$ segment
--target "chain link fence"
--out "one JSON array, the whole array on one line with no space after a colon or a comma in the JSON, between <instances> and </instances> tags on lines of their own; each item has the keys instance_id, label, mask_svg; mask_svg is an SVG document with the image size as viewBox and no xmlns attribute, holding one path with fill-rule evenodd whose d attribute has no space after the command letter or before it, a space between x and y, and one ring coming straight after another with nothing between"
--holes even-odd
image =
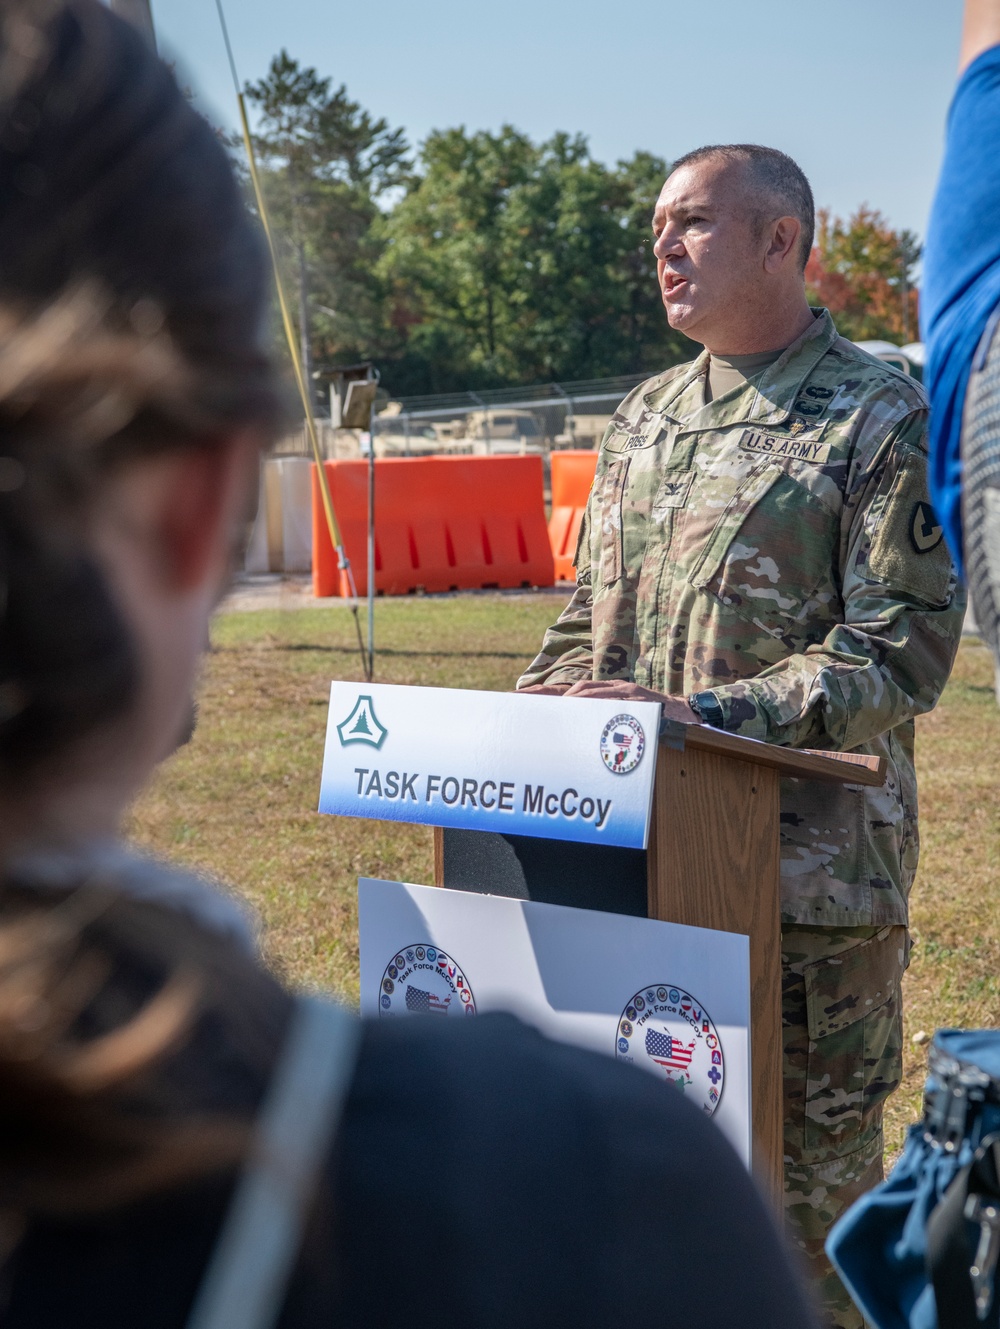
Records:
<instances>
[{"instance_id":1,"label":"chain link fence","mask_svg":"<svg viewBox=\"0 0 1000 1329\"><path fill-rule=\"evenodd\" d=\"M569 448L593 449L599 445L612 414L625 395L649 376L640 374L535 386L389 399L380 392L371 431L377 457L416 457L436 455L547 455L554 450ZM321 451L329 460L367 456L370 436L359 430L339 427L340 410L335 408L330 417L316 420ZM859 346L898 368L920 377L923 359L922 343L900 348L885 342L864 342ZM275 454L291 456L312 455L304 425L281 440Z\"/></svg>"},{"instance_id":2,"label":"chain link fence","mask_svg":"<svg viewBox=\"0 0 1000 1329\"><path fill-rule=\"evenodd\" d=\"M388 402L375 419L373 431L376 456L546 454L560 448L597 448L612 414L624 396L647 376L636 375L521 388L406 398Z\"/></svg>"},{"instance_id":3,"label":"chain link fence","mask_svg":"<svg viewBox=\"0 0 1000 1329\"><path fill-rule=\"evenodd\" d=\"M613 412L626 394L648 376L642 374L537 386L378 400L371 433L377 457L416 457L436 455L543 455L562 448L597 448ZM368 455L369 439L367 433L335 426L330 418L316 420L321 452L330 460ZM294 456L312 455L305 425L281 439L275 455Z\"/></svg>"}]
</instances>

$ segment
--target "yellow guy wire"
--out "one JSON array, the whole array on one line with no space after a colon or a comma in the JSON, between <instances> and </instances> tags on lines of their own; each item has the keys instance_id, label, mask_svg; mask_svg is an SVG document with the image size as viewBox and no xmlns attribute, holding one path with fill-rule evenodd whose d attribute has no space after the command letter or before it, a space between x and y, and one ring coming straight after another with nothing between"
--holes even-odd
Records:
<instances>
[{"instance_id":1,"label":"yellow guy wire","mask_svg":"<svg viewBox=\"0 0 1000 1329\"><path fill-rule=\"evenodd\" d=\"M346 571L366 674L370 678L370 663L362 642L357 606L357 591L352 569L344 547L320 450L310 395L302 367L300 355L279 269L277 252L260 181L242 92L238 77L221 0L215 0L237 97L243 139L254 193L270 253L281 315L317 471L322 501L331 543L336 551L340 568Z\"/></svg>"}]
</instances>

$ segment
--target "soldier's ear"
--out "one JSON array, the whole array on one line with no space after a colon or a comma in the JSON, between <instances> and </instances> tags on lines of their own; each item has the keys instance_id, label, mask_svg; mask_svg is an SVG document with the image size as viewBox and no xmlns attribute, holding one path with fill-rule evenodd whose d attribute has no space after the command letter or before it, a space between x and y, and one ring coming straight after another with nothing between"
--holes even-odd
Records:
<instances>
[{"instance_id":1,"label":"soldier's ear","mask_svg":"<svg viewBox=\"0 0 1000 1329\"><path fill-rule=\"evenodd\" d=\"M797 259L801 227L800 221L795 216L782 216L773 221L768 229L769 243L764 255L765 271L777 272L783 269L789 262Z\"/></svg>"}]
</instances>

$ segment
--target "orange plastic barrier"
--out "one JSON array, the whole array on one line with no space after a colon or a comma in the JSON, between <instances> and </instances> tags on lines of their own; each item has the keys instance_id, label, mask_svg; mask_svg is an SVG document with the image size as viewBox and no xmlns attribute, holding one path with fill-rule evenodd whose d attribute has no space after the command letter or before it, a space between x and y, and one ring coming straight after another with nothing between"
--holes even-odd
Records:
<instances>
[{"instance_id":1,"label":"orange plastic barrier","mask_svg":"<svg viewBox=\"0 0 1000 1329\"><path fill-rule=\"evenodd\" d=\"M566 450L551 453L551 476L552 510L548 528L556 579L560 581L571 581L575 579L573 564L581 524L595 475L598 450Z\"/></svg>"},{"instance_id":2,"label":"orange plastic barrier","mask_svg":"<svg viewBox=\"0 0 1000 1329\"><path fill-rule=\"evenodd\" d=\"M491 587L551 586L554 582L553 561L545 523L542 461L540 456L493 457L436 457L378 459L375 464L376 514L376 592L397 596L420 588L429 591ZM359 595L367 594L367 512L368 462L363 460L325 462L331 493ZM316 472L313 466L313 588L315 596L349 595L346 578L339 570L326 525Z\"/></svg>"}]
</instances>

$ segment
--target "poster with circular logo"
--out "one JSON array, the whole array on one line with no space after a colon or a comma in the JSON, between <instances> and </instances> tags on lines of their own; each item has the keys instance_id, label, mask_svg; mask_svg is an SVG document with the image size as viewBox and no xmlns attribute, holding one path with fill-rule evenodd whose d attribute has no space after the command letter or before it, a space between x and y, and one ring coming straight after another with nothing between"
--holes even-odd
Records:
<instances>
[{"instance_id":1,"label":"poster with circular logo","mask_svg":"<svg viewBox=\"0 0 1000 1329\"><path fill-rule=\"evenodd\" d=\"M713 1115L721 1100L724 1083L724 1060L721 1040L707 1012L689 992L668 983L649 986L638 991L626 1005L620 1018L616 1035L616 1056L622 1060L644 1065L678 1088L709 1115Z\"/></svg>"},{"instance_id":2,"label":"poster with circular logo","mask_svg":"<svg viewBox=\"0 0 1000 1329\"><path fill-rule=\"evenodd\" d=\"M442 1016L466 1016L475 1014L475 1001L466 976L453 959L439 948L423 943L405 947L390 960L382 976L379 1009L382 1016L409 1014L430 1014Z\"/></svg>"},{"instance_id":3,"label":"poster with circular logo","mask_svg":"<svg viewBox=\"0 0 1000 1329\"><path fill-rule=\"evenodd\" d=\"M643 756L645 745L645 736L642 724L633 716L624 712L612 718L603 729L600 742L601 757L607 768L615 775L627 775L637 768Z\"/></svg>"}]
</instances>

